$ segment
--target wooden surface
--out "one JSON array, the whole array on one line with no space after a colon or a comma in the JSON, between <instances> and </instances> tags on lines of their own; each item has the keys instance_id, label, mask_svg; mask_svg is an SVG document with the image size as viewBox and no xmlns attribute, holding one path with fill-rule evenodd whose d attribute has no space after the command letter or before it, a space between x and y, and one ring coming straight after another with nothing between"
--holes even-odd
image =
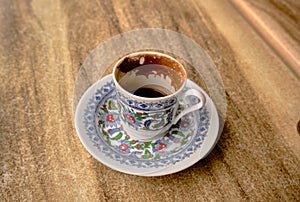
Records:
<instances>
[{"instance_id":1,"label":"wooden surface","mask_svg":"<svg viewBox=\"0 0 300 202\"><path fill-rule=\"evenodd\" d=\"M80 1L10 1L0 0L0 182L0 201L300 201L300 136L297 132L297 124L300 119L300 84L299 67L300 11L299 1L239 1L233 0L199 1L201 0L179 1ZM83 147L75 131L73 116L73 91L78 71L90 52L101 43L118 34L135 29L148 27L165 28L184 34L191 38L205 49L217 66L225 86L228 104L224 130L218 144L209 156L184 171L166 176L149 178L127 175L108 168L94 159ZM192 79L197 81L198 75L191 75Z\"/></svg>"}]
</instances>

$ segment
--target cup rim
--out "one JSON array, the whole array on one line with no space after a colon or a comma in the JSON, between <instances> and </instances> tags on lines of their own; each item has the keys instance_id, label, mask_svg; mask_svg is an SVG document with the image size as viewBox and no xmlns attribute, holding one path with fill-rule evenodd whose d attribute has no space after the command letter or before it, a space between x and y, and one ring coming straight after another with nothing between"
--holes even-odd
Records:
<instances>
[{"instance_id":1,"label":"cup rim","mask_svg":"<svg viewBox=\"0 0 300 202\"><path fill-rule=\"evenodd\" d=\"M186 84L187 78L187 74L183 64L173 57L169 55L158 51L148 50L141 50L143 51L138 51L132 52L123 56L117 60L113 66L113 74L112 72L114 84L125 94L129 94L131 98L137 99L143 101L156 101L165 100L173 97L182 91L182 90ZM144 97L136 95L135 95L132 93L123 88L119 83L116 78L116 70L119 64L126 58L130 56L134 57L135 56L141 55L142 54L146 54L159 55L170 59L174 61L180 65L181 69L182 71L183 69L184 76L184 80L181 86L173 93L169 95L161 97L157 97L153 98L149 97Z\"/></svg>"}]
</instances>

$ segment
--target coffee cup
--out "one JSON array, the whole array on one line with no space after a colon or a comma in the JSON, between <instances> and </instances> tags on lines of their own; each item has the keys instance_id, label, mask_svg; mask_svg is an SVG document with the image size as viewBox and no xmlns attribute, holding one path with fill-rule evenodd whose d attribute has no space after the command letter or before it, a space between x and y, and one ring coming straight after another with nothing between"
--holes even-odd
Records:
<instances>
[{"instance_id":1,"label":"coffee cup","mask_svg":"<svg viewBox=\"0 0 300 202\"><path fill-rule=\"evenodd\" d=\"M138 140L146 141L150 141L156 138L163 136L167 133L171 126L175 124L185 115L203 107L205 103L205 97L200 91L193 89L183 90L186 84L187 78L187 74L183 65L175 58L167 54L156 51L138 51L124 56L117 61L113 68L113 79L116 90L116 96L120 118L121 125L126 132ZM179 100L183 100L184 102L188 102L190 96L196 97L198 101L185 109L178 113Z\"/></svg>"}]
</instances>

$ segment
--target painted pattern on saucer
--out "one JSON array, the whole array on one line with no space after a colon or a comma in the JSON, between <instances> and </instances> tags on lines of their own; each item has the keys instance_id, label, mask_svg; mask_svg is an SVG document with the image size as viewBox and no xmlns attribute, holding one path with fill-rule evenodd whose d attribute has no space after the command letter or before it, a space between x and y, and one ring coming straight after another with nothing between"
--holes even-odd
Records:
<instances>
[{"instance_id":1,"label":"painted pattern on saucer","mask_svg":"<svg viewBox=\"0 0 300 202\"><path fill-rule=\"evenodd\" d=\"M93 143L93 146L98 148L99 151L103 153L112 160L120 163L139 168L155 168L162 167L174 164L190 157L195 151L199 149L207 135L210 124L209 116L209 112L205 107L198 111L189 114L183 117L176 125L172 126L165 136L152 141L148 141L146 142L137 140L131 137L131 135L126 133L120 123L120 119L116 97L115 87L113 81L109 80L105 84L101 85L89 99L87 106L85 106L83 123L86 130L86 134ZM183 107L188 107L182 105L182 101L180 100L178 114ZM138 120L139 116L132 116L132 120Z\"/></svg>"}]
</instances>

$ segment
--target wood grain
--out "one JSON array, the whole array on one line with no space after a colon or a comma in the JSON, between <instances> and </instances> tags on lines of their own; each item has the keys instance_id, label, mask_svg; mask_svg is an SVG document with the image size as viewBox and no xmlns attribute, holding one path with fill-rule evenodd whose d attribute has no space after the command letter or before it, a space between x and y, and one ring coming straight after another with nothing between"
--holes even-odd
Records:
<instances>
[{"instance_id":1,"label":"wood grain","mask_svg":"<svg viewBox=\"0 0 300 202\"><path fill-rule=\"evenodd\" d=\"M273 49L287 64L298 78L300 78L300 40L299 42L300 34L300 24L299 20L300 16L300 1L277 1L271 0L266 2L262 2L256 1L251 2L232 0L233 5L234 5L246 19L262 37Z\"/></svg>"},{"instance_id":2,"label":"wood grain","mask_svg":"<svg viewBox=\"0 0 300 202\"><path fill-rule=\"evenodd\" d=\"M295 74L294 67L284 60L272 46L257 31L232 3L220 0L214 1L201 1L197 0L185 1L79 1L11 1L0 0L0 96L0 200L6 201L206 201L300 201L300 142L296 127L300 117L300 80ZM78 71L88 54L101 43L117 34L135 29L155 27L173 30L186 35L203 47L215 62L225 85L228 105L224 131L216 147L208 157L189 168L181 172L167 176L148 178L128 175L112 170L95 160L82 146L74 128L72 99L74 86ZM270 30L279 36L284 32L290 36L289 43L296 51L299 47L298 37L299 9L292 16L286 8L298 1L275 1L284 7L271 5L272 1L261 1L252 7L267 10L271 8L281 14L271 19L279 28ZM199 75L191 73L191 79L200 83ZM292 52L299 59L299 52ZM268 18L264 18L262 22L270 22ZM188 70L193 73L192 67Z\"/></svg>"}]
</instances>

